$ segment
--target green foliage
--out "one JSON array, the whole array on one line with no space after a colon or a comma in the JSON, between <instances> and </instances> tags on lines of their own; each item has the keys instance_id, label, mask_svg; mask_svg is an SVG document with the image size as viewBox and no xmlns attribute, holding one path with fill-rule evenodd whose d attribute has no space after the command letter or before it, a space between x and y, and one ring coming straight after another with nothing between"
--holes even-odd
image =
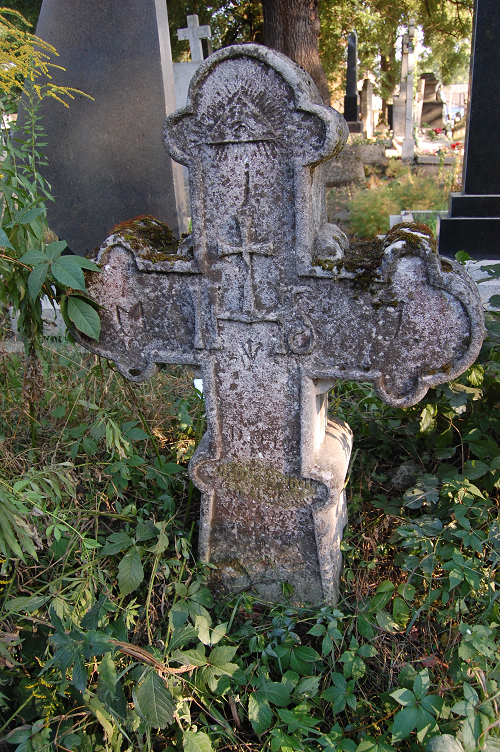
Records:
<instances>
[{"instance_id":1,"label":"green foliage","mask_svg":"<svg viewBox=\"0 0 500 752\"><path fill-rule=\"evenodd\" d=\"M349 221L353 231L361 238L371 238L389 231L389 214L400 214L401 210L441 210L447 207L448 191L432 178L412 174L409 170L400 176L398 180L387 182L377 181L366 189L358 191L349 204Z\"/></svg>"},{"instance_id":2,"label":"green foliage","mask_svg":"<svg viewBox=\"0 0 500 752\"><path fill-rule=\"evenodd\" d=\"M422 403L406 410L382 404L369 384L337 384L329 399L332 413L350 422L357 439L348 492L350 526L345 535L342 599L337 608L264 604L250 589L232 596L206 586L206 567L196 563L192 551L199 501L185 470L186 445L203 434L203 400L180 369L168 369L150 383L126 387L111 365L67 347L43 354L49 363L40 411L40 449L33 451L19 421L23 384L15 377L21 362L13 355L0 360L0 442L4 498L16 501L17 518L26 528L25 547L4 549L0 578L0 704L3 716L0 736L21 752L62 747L79 752L117 752L164 749L203 752L222 748L310 752L498 752L500 681L500 524L497 505L500 482L500 381L499 314L489 313L489 335L478 362L459 379L431 390ZM406 489L393 486L394 471L410 458L420 468Z\"/></svg>"}]
</instances>

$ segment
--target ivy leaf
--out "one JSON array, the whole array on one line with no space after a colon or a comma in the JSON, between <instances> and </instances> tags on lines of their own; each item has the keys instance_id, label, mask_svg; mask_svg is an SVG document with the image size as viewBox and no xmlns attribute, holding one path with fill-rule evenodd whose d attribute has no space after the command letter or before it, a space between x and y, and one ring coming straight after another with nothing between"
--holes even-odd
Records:
<instances>
[{"instance_id":1,"label":"ivy leaf","mask_svg":"<svg viewBox=\"0 0 500 752\"><path fill-rule=\"evenodd\" d=\"M205 732L199 731L196 732L187 730L183 732L183 742L184 752L213 752L213 749L210 738Z\"/></svg>"},{"instance_id":2,"label":"ivy leaf","mask_svg":"<svg viewBox=\"0 0 500 752\"><path fill-rule=\"evenodd\" d=\"M164 682L153 669L148 669L133 691L133 698L136 710L139 714L151 727L162 729L173 722L173 714L175 710L175 706L171 695Z\"/></svg>"},{"instance_id":3,"label":"ivy leaf","mask_svg":"<svg viewBox=\"0 0 500 752\"><path fill-rule=\"evenodd\" d=\"M144 578L144 572L139 551L134 545L125 555L120 562L118 570L118 579L121 595L127 595L134 591L140 585Z\"/></svg>"},{"instance_id":4,"label":"ivy leaf","mask_svg":"<svg viewBox=\"0 0 500 752\"><path fill-rule=\"evenodd\" d=\"M96 310L88 303L78 296L70 295L67 299L67 313L68 317L78 330L84 334L97 341L99 340L100 332L100 319Z\"/></svg>"},{"instance_id":5,"label":"ivy leaf","mask_svg":"<svg viewBox=\"0 0 500 752\"><path fill-rule=\"evenodd\" d=\"M45 281L49 266L47 262L36 266L34 268L30 273L28 279L28 286L31 297L34 301L39 295L42 287Z\"/></svg>"}]
</instances>

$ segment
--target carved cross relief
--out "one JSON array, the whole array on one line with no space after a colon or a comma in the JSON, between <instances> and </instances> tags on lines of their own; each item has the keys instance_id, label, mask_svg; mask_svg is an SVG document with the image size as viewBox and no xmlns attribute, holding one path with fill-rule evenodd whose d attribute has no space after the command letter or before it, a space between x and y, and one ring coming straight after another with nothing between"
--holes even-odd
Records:
<instances>
[{"instance_id":1,"label":"carved cross relief","mask_svg":"<svg viewBox=\"0 0 500 752\"><path fill-rule=\"evenodd\" d=\"M475 285L457 263L440 260L427 233L416 226L395 228L378 249L350 248L346 237L327 221L321 162L340 151L348 135L344 119L323 104L309 76L286 57L255 44L220 49L201 65L191 84L187 106L168 117L163 134L168 152L189 169L193 231L173 255L147 240L148 220L138 220L133 229L109 236L98 254L102 272L87 275L89 291L102 306L102 337L98 346L85 339L84 346L116 361L119 369L130 380L148 379L163 363L187 364L202 371L207 411L207 431L190 464L190 475L202 494L199 557L217 564L216 576L229 588L254 587L268 600L280 599L284 582L292 584L295 602L335 602L338 594L341 534L346 521L344 486L352 442L349 426L328 418L326 393L337 378L372 381L381 398L394 405L409 406L423 397L429 387L453 378L475 361L483 336L482 309Z\"/></svg>"}]
</instances>

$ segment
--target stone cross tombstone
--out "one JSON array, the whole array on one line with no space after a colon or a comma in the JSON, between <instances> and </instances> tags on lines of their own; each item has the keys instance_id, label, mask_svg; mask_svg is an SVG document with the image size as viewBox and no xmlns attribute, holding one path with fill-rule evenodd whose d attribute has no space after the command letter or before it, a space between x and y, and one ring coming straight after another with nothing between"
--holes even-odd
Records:
<instances>
[{"instance_id":1,"label":"stone cross tombstone","mask_svg":"<svg viewBox=\"0 0 500 752\"><path fill-rule=\"evenodd\" d=\"M191 15L187 17L188 27L177 30L177 35L180 40L189 40L190 46L191 61L182 63L174 63L173 66L175 86L175 95L177 108L184 107L187 100L189 84L196 71L204 58L201 39L207 39L210 43L211 35L211 29L209 25L199 26L198 15Z\"/></svg>"},{"instance_id":2,"label":"stone cross tombstone","mask_svg":"<svg viewBox=\"0 0 500 752\"><path fill-rule=\"evenodd\" d=\"M468 123L466 135L462 191L450 194L449 216L440 220L439 245L442 253L453 257L456 252L464 250L476 260L488 259L498 261L500 257L500 144L496 136L492 138L491 124L500 122L500 97L498 72L500 68L500 7L497 0L476 0L474 16L469 88Z\"/></svg>"},{"instance_id":3,"label":"stone cross tombstone","mask_svg":"<svg viewBox=\"0 0 500 752\"><path fill-rule=\"evenodd\" d=\"M344 116L349 128L349 132L358 133L362 133L363 125L360 120L358 85L357 35L355 31L348 35L347 54L346 96L344 98Z\"/></svg>"},{"instance_id":4,"label":"stone cross tombstone","mask_svg":"<svg viewBox=\"0 0 500 752\"><path fill-rule=\"evenodd\" d=\"M209 25L199 26L198 15L187 15L187 28L179 29L177 31L178 40L189 40L191 59L194 62L202 62L204 58L203 56L202 39L211 37L211 30Z\"/></svg>"},{"instance_id":5,"label":"stone cross tombstone","mask_svg":"<svg viewBox=\"0 0 500 752\"><path fill-rule=\"evenodd\" d=\"M373 138L374 130L373 94L373 83L368 79L364 79L363 86L360 96L360 106L364 132L367 139Z\"/></svg>"},{"instance_id":6,"label":"stone cross tombstone","mask_svg":"<svg viewBox=\"0 0 500 752\"><path fill-rule=\"evenodd\" d=\"M47 204L48 225L76 253L83 255L95 248L117 223L141 214L153 214L165 222L178 234L187 230L188 225L182 168L165 153L158 132L165 117L176 109L166 2L159 0L128 0L124 3L89 0L75 3L71 0L43 0L36 32L38 36L55 46L59 56L53 61L66 69L52 72L54 84L77 88L92 96L93 101L77 94L68 108L48 103L42 107L43 125L48 137L44 153L49 164L41 171L51 186L55 201Z\"/></svg>"},{"instance_id":7,"label":"stone cross tombstone","mask_svg":"<svg viewBox=\"0 0 500 752\"><path fill-rule=\"evenodd\" d=\"M199 557L216 565L213 577L229 589L254 588L266 599L281 601L285 584L293 586L292 603L336 603L341 563L340 543L347 516L344 489L353 436L345 422L329 418L327 392L337 379L371 380L378 394L391 405L410 406L422 398L430 387L455 377L473 362L481 345L484 327L477 289L459 263L441 261L426 230L417 225L396 227L377 248L351 247L339 228L327 222L322 162L340 151L348 135L343 117L324 104L310 76L284 55L253 43L220 49L201 65L191 83L187 105L168 118L163 132L168 153L188 168L191 188L193 232L178 245L162 223L147 217L125 224L104 242L96 259L102 271L87 274L88 291L101 305L102 332L98 344L79 334L79 341L94 352L111 359L126 378L138 382L150 378L163 364L187 364L203 375L208 428L188 467L193 483L202 491Z\"/></svg>"}]
</instances>

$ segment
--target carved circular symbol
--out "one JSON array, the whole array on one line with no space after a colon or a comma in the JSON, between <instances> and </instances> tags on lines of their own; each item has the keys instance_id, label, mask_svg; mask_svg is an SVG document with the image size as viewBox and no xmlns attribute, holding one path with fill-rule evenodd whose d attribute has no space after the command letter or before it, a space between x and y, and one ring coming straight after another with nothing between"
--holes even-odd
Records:
<instances>
[{"instance_id":1,"label":"carved circular symbol","mask_svg":"<svg viewBox=\"0 0 500 752\"><path fill-rule=\"evenodd\" d=\"M288 344L292 352L301 355L307 355L313 350L315 342L314 343L315 337L313 328L304 323L288 333Z\"/></svg>"}]
</instances>

